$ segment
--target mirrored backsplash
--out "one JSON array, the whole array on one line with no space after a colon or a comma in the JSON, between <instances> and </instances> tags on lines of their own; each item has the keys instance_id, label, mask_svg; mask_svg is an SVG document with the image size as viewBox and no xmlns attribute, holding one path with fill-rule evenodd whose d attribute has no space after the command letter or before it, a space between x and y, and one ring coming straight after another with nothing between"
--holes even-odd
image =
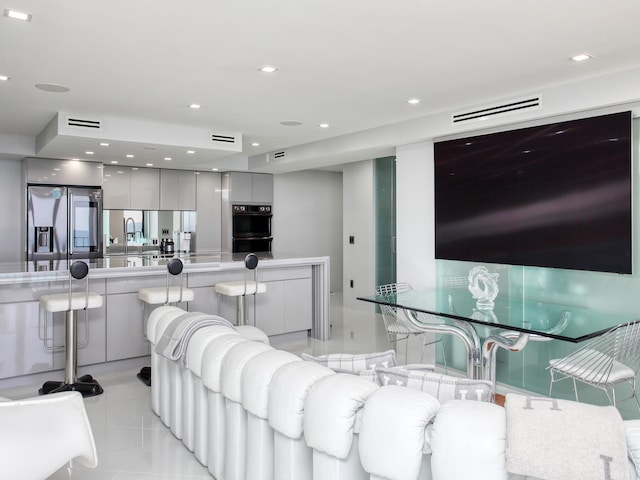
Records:
<instances>
[{"instance_id":1,"label":"mirrored backsplash","mask_svg":"<svg viewBox=\"0 0 640 480\"><path fill-rule=\"evenodd\" d=\"M164 211L128 210L103 210L103 232L105 240L105 255L145 253L147 252L160 253L163 242L172 241L174 252L195 252L196 230L196 211Z\"/></svg>"}]
</instances>

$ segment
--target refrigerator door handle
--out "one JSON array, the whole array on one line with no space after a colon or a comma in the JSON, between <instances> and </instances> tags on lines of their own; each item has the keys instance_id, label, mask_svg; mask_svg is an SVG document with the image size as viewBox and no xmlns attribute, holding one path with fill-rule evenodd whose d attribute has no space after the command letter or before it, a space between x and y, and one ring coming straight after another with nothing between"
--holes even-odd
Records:
<instances>
[{"instance_id":1,"label":"refrigerator door handle","mask_svg":"<svg viewBox=\"0 0 640 480\"><path fill-rule=\"evenodd\" d=\"M68 251L69 255L73 255L73 247L75 232L74 228L75 218L73 207L74 205L73 198L73 194L69 188L68 197L68 220L69 224L68 233Z\"/></svg>"}]
</instances>

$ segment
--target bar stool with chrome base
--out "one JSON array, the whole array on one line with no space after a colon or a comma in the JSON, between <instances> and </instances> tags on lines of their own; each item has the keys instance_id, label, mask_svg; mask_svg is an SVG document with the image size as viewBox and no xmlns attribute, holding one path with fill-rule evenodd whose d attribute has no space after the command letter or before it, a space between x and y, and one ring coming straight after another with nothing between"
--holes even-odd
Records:
<instances>
[{"instance_id":1,"label":"bar stool with chrome base","mask_svg":"<svg viewBox=\"0 0 640 480\"><path fill-rule=\"evenodd\" d=\"M145 305L145 313L149 305L167 305L172 303L189 302L194 300L195 296L193 290L183 287L182 277L183 263L179 258L172 258L167 264L166 283L164 287L146 287L138 290L138 297ZM151 367L142 367L137 376L142 381L150 387L151 382ZM179 276L179 284L175 286L170 286L170 276ZM147 317L146 312L143 318ZM149 329L149 324L146 328Z\"/></svg>"},{"instance_id":2,"label":"bar stool with chrome base","mask_svg":"<svg viewBox=\"0 0 640 480\"><path fill-rule=\"evenodd\" d=\"M245 297L248 295L254 295L254 327L255 325L255 294L266 292L266 284L258 282L257 275L258 257L253 253L249 253L245 258L245 264L244 281L219 282L215 286L215 290L218 295L236 297L237 307L236 324L239 326L246 325L247 319ZM253 280L247 280L248 271L253 271ZM221 302L219 300L219 311L221 310L220 306Z\"/></svg>"},{"instance_id":3,"label":"bar stool with chrome base","mask_svg":"<svg viewBox=\"0 0 640 480\"><path fill-rule=\"evenodd\" d=\"M98 395L103 393L103 389L91 375L77 376L77 310L84 310L87 316L87 309L100 308L103 304L102 296L88 290L88 277L89 267L84 261L75 261L70 268L69 289L68 293L42 295L39 300L41 308L47 312L66 312L65 332L65 381L46 381L38 392L42 395L56 392L69 391L79 391L84 397ZM85 288L83 292L74 292L72 288L74 280L85 280Z\"/></svg>"}]
</instances>

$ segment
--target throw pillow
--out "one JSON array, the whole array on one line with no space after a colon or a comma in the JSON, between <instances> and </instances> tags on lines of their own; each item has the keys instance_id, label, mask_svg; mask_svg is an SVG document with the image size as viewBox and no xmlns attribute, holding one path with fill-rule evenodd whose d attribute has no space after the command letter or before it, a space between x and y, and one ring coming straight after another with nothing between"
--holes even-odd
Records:
<instances>
[{"instance_id":1,"label":"throw pillow","mask_svg":"<svg viewBox=\"0 0 640 480\"><path fill-rule=\"evenodd\" d=\"M394 368L382 368L375 370L382 385L399 385L420 390L433 396L443 403L452 399L492 401L493 391L493 384L489 381L455 377L430 371L413 370L405 367L396 367Z\"/></svg>"},{"instance_id":2,"label":"throw pillow","mask_svg":"<svg viewBox=\"0 0 640 480\"><path fill-rule=\"evenodd\" d=\"M387 350L389 351L360 354L349 354L343 353L329 354L315 357L304 352L301 356L303 360L312 361L323 365L335 370L336 369L347 370L351 372L359 372L365 370L375 370L382 367L394 367L396 364L395 350Z\"/></svg>"}]
</instances>

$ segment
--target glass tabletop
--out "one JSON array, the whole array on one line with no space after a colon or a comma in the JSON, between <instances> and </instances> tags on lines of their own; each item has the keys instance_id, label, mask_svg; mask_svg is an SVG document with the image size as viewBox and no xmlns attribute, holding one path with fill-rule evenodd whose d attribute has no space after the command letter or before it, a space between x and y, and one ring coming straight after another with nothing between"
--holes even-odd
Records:
<instances>
[{"instance_id":1,"label":"glass tabletop","mask_svg":"<svg viewBox=\"0 0 640 480\"><path fill-rule=\"evenodd\" d=\"M433 288L412 290L395 294L362 296L358 300L436 315L445 323L453 323L463 321L485 326L528 333L550 338L577 343L597 336L616 326L637 320L639 316L628 314L612 313L590 308L581 307L499 295L496 299L493 310L481 310L477 308L476 301L466 289Z\"/></svg>"}]
</instances>

